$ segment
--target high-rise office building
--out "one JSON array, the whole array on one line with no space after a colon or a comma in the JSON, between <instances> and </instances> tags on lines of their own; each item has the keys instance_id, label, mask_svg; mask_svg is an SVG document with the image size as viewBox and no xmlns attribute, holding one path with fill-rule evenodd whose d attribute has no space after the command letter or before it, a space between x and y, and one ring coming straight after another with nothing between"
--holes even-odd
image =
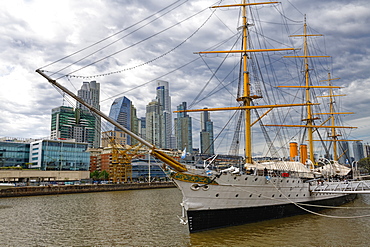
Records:
<instances>
[{"instance_id":1,"label":"high-rise office building","mask_svg":"<svg viewBox=\"0 0 370 247\"><path fill-rule=\"evenodd\" d=\"M146 117L141 117L138 122L138 132L139 136L143 138L144 139L146 139Z\"/></svg>"},{"instance_id":2,"label":"high-rise office building","mask_svg":"<svg viewBox=\"0 0 370 247\"><path fill-rule=\"evenodd\" d=\"M340 141L339 144L338 153L339 159L339 163L344 164L350 164L351 162L350 154L349 149L349 145L347 141Z\"/></svg>"},{"instance_id":3,"label":"high-rise office building","mask_svg":"<svg viewBox=\"0 0 370 247\"><path fill-rule=\"evenodd\" d=\"M183 150L186 148L187 152L191 153L193 152L192 133L192 120L190 116L185 112L180 112L178 113L177 114L177 118L174 119L175 129L175 134L177 142L177 149ZM187 105L186 102L182 102L177 108L178 111L185 110L187 109Z\"/></svg>"},{"instance_id":4,"label":"high-rise office building","mask_svg":"<svg viewBox=\"0 0 370 247\"><path fill-rule=\"evenodd\" d=\"M83 84L80 90L78 90L77 95L86 102L98 110L100 110L100 84L95 81L90 81L92 82L83 82ZM94 136L93 147L96 148L100 147L101 141L101 118L98 116L94 114L95 120L95 129ZM83 109L81 110L89 111L85 106L78 102L76 106L76 108Z\"/></svg>"},{"instance_id":5,"label":"high-rise office building","mask_svg":"<svg viewBox=\"0 0 370 247\"><path fill-rule=\"evenodd\" d=\"M370 156L370 147L369 143L368 143L364 145L365 147L365 156L368 157Z\"/></svg>"},{"instance_id":6,"label":"high-rise office building","mask_svg":"<svg viewBox=\"0 0 370 247\"><path fill-rule=\"evenodd\" d=\"M171 103L171 99L169 95L169 83L166 81L157 81L156 96L157 101L159 105L160 125L161 134L160 139L160 147L163 148L171 148L174 146L171 142L172 130L172 120Z\"/></svg>"},{"instance_id":7,"label":"high-rise office building","mask_svg":"<svg viewBox=\"0 0 370 247\"><path fill-rule=\"evenodd\" d=\"M95 140L96 120L95 116L91 113L87 111L80 109L75 109L71 107L62 106L52 109L51 130L51 139L55 140L60 139L75 139L75 142L88 143L90 147L93 147Z\"/></svg>"},{"instance_id":8,"label":"high-rise office building","mask_svg":"<svg viewBox=\"0 0 370 247\"><path fill-rule=\"evenodd\" d=\"M364 152L363 145L361 141L354 141L353 144L353 148L354 160L357 161L358 161L364 158L365 156L364 157Z\"/></svg>"},{"instance_id":9,"label":"high-rise office building","mask_svg":"<svg viewBox=\"0 0 370 247\"><path fill-rule=\"evenodd\" d=\"M159 104L157 100L153 100L153 101L149 103L146 107L146 130L146 140L158 147L161 147L161 133L160 126L161 128L160 113L160 108Z\"/></svg>"},{"instance_id":10,"label":"high-rise office building","mask_svg":"<svg viewBox=\"0 0 370 247\"><path fill-rule=\"evenodd\" d=\"M205 111L201 112L201 126L200 139L201 153L206 154L214 154L213 132L213 123L210 118L210 114L208 111Z\"/></svg>"},{"instance_id":11,"label":"high-rise office building","mask_svg":"<svg viewBox=\"0 0 370 247\"><path fill-rule=\"evenodd\" d=\"M137 126L137 121L136 110L131 101L126 97L122 97L115 99L111 106L109 116L111 118L120 124L127 129L137 134L138 133ZM108 129L110 130L117 131L121 131L120 129L116 127L111 124L108 124ZM127 144L129 145L133 145L131 136L127 135Z\"/></svg>"}]
</instances>

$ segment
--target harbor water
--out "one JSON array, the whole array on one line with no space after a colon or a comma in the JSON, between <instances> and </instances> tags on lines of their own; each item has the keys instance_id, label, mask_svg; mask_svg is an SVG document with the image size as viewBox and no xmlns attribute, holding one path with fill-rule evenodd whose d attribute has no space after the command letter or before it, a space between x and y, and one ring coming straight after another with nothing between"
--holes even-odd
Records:
<instances>
[{"instance_id":1,"label":"harbor water","mask_svg":"<svg viewBox=\"0 0 370 247\"><path fill-rule=\"evenodd\" d=\"M360 196L354 201L338 209L329 209L322 211L320 216L309 214L286 218L189 234L187 227L180 224L177 215L181 215L181 192L175 188L159 189L73 194L4 198L0 198L0 246L7 246L176 246L370 246L370 217L354 217L357 216L370 215L370 195Z\"/></svg>"}]
</instances>

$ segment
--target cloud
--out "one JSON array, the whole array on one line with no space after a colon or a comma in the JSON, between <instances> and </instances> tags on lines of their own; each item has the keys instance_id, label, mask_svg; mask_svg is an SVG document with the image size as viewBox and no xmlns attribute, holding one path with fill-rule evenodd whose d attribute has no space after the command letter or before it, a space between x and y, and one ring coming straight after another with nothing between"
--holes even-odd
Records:
<instances>
[{"instance_id":1,"label":"cloud","mask_svg":"<svg viewBox=\"0 0 370 247\"><path fill-rule=\"evenodd\" d=\"M33 71L41 67L73 92L77 91L84 81L97 80L101 85L101 110L107 114L115 97L125 96L132 100L140 117L145 115L145 107L155 96L156 79L169 81L173 111L183 100L194 108L234 106L238 103L230 96L236 94L238 73L229 73L239 60L238 56L208 55L201 59L193 51L230 49L233 45L229 37L238 34L237 28L241 24L234 21L240 10L208 9L210 2L197 0L187 1L127 1L60 1L40 0L30 1L16 0L0 2L0 18L3 24L0 28L0 44L3 48L0 52L0 136L32 138L44 137L50 134L51 109L70 102L63 100L61 94ZM261 14L249 19L251 34L265 37L266 45L275 49L302 45L302 38L288 39L289 34L302 34L305 13L310 32L326 35L313 39L314 49L312 53L321 52L333 57L313 62L321 68L312 71L312 80L318 81L327 78L327 72L342 79L335 82L345 87L337 92L349 94L346 98L338 99L338 103L348 111L354 111L358 114L343 117L343 122L352 125L359 125L359 129L351 131L351 136L358 136L366 142L370 139L367 133L369 116L368 105L370 77L369 62L370 37L368 29L370 2L349 0L343 1L296 0L272 6L257 6ZM263 88L261 79L252 78L252 91L257 94L265 90L263 99L255 101L257 105L276 101L288 103L299 102L304 92L281 90L275 95L271 94L277 84L290 84L302 82L301 65L295 65L296 59L282 59L287 53L277 53L270 56L260 55L269 65L255 64L267 86ZM263 123L292 122L302 118L300 109L288 109L291 116L282 109L269 114L271 118L264 118ZM222 130L233 112L226 113L227 117L212 111L211 116L217 132ZM257 143L254 153L266 152L262 130L258 126L253 133ZM226 134L217 139L230 143L233 138L236 120L232 120L225 129ZM194 147L199 146L199 112L193 116L194 136ZM118 34L74 55L74 53L118 32ZM281 32L280 20L288 23L286 32ZM298 139L299 131L295 130L285 141L294 138ZM222 152L227 152L228 148L216 141ZM259 18L266 29L263 33L259 30ZM110 57L92 65L86 66L106 56ZM327 89L322 89L317 95L327 94ZM275 128L269 128L273 141L276 135L272 133ZM269 72L272 66L276 67L274 73ZM65 78L68 73L77 77ZM222 62L226 67L217 69ZM278 12L283 13L282 17L276 17ZM278 146L285 144L283 140ZM53 63L62 58L66 59Z\"/></svg>"}]
</instances>

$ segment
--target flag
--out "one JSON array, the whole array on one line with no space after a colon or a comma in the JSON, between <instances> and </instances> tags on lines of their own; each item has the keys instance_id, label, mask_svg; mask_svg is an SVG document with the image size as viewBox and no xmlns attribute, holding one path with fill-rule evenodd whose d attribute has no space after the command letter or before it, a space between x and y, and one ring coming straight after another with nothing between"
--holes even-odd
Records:
<instances>
[{"instance_id":1,"label":"flag","mask_svg":"<svg viewBox=\"0 0 370 247\"><path fill-rule=\"evenodd\" d=\"M182 153L181 158L181 159L185 159L186 155L186 147L185 147Z\"/></svg>"}]
</instances>

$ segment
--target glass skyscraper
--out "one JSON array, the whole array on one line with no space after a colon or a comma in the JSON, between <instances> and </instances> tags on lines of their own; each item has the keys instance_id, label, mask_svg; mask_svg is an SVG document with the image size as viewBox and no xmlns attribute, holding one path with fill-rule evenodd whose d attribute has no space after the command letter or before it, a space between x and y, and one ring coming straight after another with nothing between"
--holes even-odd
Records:
<instances>
[{"instance_id":1,"label":"glass skyscraper","mask_svg":"<svg viewBox=\"0 0 370 247\"><path fill-rule=\"evenodd\" d=\"M95 81L90 81L92 82L83 82L83 84L80 89L77 93L79 97L92 106L98 110L100 110L100 84ZM100 147L101 139L101 118L94 114L93 115L95 119L94 130L94 134L93 147L96 148ZM84 110L88 112L89 111L85 106L80 103L77 103L76 108Z\"/></svg>"},{"instance_id":2,"label":"glass skyscraper","mask_svg":"<svg viewBox=\"0 0 370 247\"><path fill-rule=\"evenodd\" d=\"M200 139L201 153L206 154L214 154L213 131L213 123L210 119L210 115L208 111L205 111L201 112L201 126Z\"/></svg>"},{"instance_id":3,"label":"glass skyscraper","mask_svg":"<svg viewBox=\"0 0 370 247\"><path fill-rule=\"evenodd\" d=\"M175 134L177 142L177 149L183 150L186 148L186 152L192 153L193 151L192 134L192 118L185 112L181 112L177 113L177 118L174 119L175 129ZM178 111L185 110L187 109L187 105L186 102L182 102L177 108Z\"/></svg>"},{"instance_id":4,"label":"glass skyscraper","mask_svg":"<svg viewBox=\"0 0 370 247\"><path fill-rule=\"evenodd\" d=\"M173 144L171 143L172 127L172 120L171 103L171 99L169 95L169 83L166 81L157 81L156 96L159 105L160 125L161 134L160 135L160 147L163 148L172 148Z\"/></svg>"},{"instance_id":5,"label":"glass skyscraper","mask_svg":"<svg viewBox=\"0 0 370 247\"><path fill-rule=\"evenodd\" d=\"M137 121L137 117L132 115L137 111L133 111L133 106L131 100L130 100L126 97L121 97L116 99L115 99L111 106L109 114L110 119L111 118L120 124L127 129L132 131L135 132L133 124L133 120ZM121 131L120 129L116 127L111 124L108 124L108 129L110 130L117 131ZM131 137L127 134L127 144L131 146L132 142Z\"/></svg>"}]
</instances>

